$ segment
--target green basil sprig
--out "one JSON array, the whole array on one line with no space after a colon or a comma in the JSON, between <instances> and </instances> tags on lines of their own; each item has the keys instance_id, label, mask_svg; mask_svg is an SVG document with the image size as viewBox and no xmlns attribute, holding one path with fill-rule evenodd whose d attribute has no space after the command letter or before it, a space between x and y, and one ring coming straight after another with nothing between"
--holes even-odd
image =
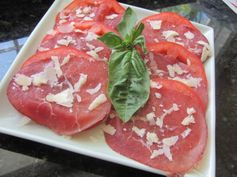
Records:
<instances>
[{"instance_id":1,"label":"green basil sprig","mask_svg":"<svg viewBox=\"0 0 237 177\"><path fill-rule=\"evenodd\" d=\"M125 13L122 20L117 27L117 29L123 38L111 32L107 33L103 36L98 39L104 42L108 47L113 48L109 63L109 85L108 90L109 96L116 111L122 120L126 122L131 119L135 112L144 105L147 101L149 97L150 89L150 80L147 68L138 51L136 47L140 47L145 54L147 52L145 42L144 36L142 34L144 27L142 23L134 27L136 23L137 19L135 12L130 8L128 8Z\"/></svg>"}]
</instances>

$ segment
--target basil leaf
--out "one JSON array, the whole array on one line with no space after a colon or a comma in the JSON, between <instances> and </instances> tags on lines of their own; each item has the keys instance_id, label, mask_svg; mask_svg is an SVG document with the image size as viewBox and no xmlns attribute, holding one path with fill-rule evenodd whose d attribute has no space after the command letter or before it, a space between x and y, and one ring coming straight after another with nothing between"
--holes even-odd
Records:
<instances>
[{"instance_id":1,"label":"basil leaf","mask_svg":"<svg viewBox=\"0 0 237 177\"><path fill-rule=\"evenodd\" d=\"M133 45L136 46L136 45L140 46L145 54L147 53L147 47L146 49L145 39L143 35L138 36L133 42Z\"/></svg>"},{"instance_id":2,"label":"basil leaf","mask_svg":"<svg viewBox=\"0 0 237 177\"><path fill-rule=\"evenodd\" d=\"M112 101L114 107L116 111L124 122L127 122L139 108L145 104L149 97L150 87L150 81L148 72L146 68L145 64L138 53L135 49L131 50L121 51L116 51L112 53L109 63L109 96Z\"/></svg>"},{"instance_id":3,"label":"basil leaf","mask_svg":"<svg viewBox=\"0 0 237 177\"><path fill-rule=\"evenodd\" d=\"M123 38L127 38L125 37L131 33L133 28L136 23L137 19L136 13L129 7L126 10L126 11L120 23L118 24L117 29L119 31Z\"/></svg>"},{"instance_id":4,"label":"basil leaf","mask_svg":"<svg viewBox=\"0 0 237 177\"><path fill-rule=\"evenodd\" d=\"M122 41L122 39L114 33L113 32L109 32L105 34L103 35L104 36L97 38L108 46L108 47L113 49L114 48L119 47L117 46L121 45Z\"/></svg>"},{"instance_id":5,"label":"basil leaf","mask_svg":"<svg viewBox=\"0 0 237 177\"><path fill-rule=\"evenodd\" d=\"M133 41L142 34L142 32L144 29L144 24L142 23L140 23L136 29L135 27L132 35L133 35Z\"/></svg>"}]
</instances>

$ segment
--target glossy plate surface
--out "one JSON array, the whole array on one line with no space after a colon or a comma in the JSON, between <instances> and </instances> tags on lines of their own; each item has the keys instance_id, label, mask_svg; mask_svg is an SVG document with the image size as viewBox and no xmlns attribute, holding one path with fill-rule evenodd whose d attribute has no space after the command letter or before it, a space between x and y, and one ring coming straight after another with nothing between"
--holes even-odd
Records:
<instances>
[{"instance_id":1,"label":"glossy plate surface","mask_svg":"<svg viewBox=\"0 0 237 177\"><path fill-rule=\"evenodd\" d=\"M54 26L55 18L58 12L62 10L65 6L71 2L71 0L56 0L34 30L21 50L0 84L0 96L1 100L0 105L0 132L22 138L38 142L63 149L74 152L105 160L154 173L166 175L165 172L155 169L149 167L135 161L127 158L111 150L105 142L102 130L101 129L102 125L96 127L91 130L86 131L70 138L58 135L46 128L31 122L26 124L27 120L24 116L16 111L10 104L6 95L6 89L9 82L14 75L18 70L23 62L25 60L33 54L34 54L41 41L46 34L46 32ZM193 24L208 38L212 51L213 55L205 64L205 69L208 81L209 102L206 117L208 128L208 142L204 157L197 166L185 175L185 177L215 177L215 72L214 49L214 33L212 28L207 26L196 23ZM132 6L131 6L137 13L139 19L155 13L156 12ZM127 7L127 4L122 6Z\"/></svg>"}]
</instances>

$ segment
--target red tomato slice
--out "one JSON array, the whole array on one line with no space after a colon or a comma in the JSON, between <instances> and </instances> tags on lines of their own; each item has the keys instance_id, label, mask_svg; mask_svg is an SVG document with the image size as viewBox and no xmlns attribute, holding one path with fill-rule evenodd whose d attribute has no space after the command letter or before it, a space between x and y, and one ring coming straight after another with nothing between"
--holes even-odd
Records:
<instances>
[{"instance_id":1,"label":"red tomato slice","mask_svg":"<svg viewBox=\"0 0 237 177\"><path fill-rule=\"evenodd\" d=\"M70 4L61 12L57 15L56 20L56 25L61 24L68 21L91 21L93 20L103 22L107 25L113 28L115 28L120 21L125 11L125 9L115 0L75 0Z\"/></svg>"},{"instance_id":2,"label":"red tomato slice","mask_svg":"<svg viewBox=\"0 0 237 177\"><path fill-rule=\"evenodd\" d=\"M146 17L140 22L144 23L145 27L143 33L148 44L153 43L157 43L161 41L167 41L176 43L183 46L200 58L203 62L204 61L211 55L210 45L209 47L208 41L204 35L195 27L194 27L190 21L179 15L175 13L169 12L162 12L162 13Z\"/></svg>"},{"instance_id":3,"label":"red tomato slice","mask_svg":"<svg viewBox=\"0 0 237 177\"><path fill-rule=\"evenodd\" d=\"M160 43L148 45L148 49L150 53L144 57L150 70L152 77L157 77L175 80L182 82L192 88L202 100L204 109L206 109L208 102L208 91L207 89L208 85L204 68L202 63L199 58L187 50L183 47L174 43L168 42L160 42Z\"/></svg>"},{"instance_id":4,"label":"red tomato slice","mask_svg":"<svg viewBox=\"0 0 237 177\"><path fill-rule=\"evenodd\" d=\"M8 98L11 103L18 111L32 119L34 121L51 129L59 134L70 135L80 132L93 126L106 118L110 111L111 104L106 95L107 84L107 63L98 61L95 62L87 60L91 57L82 52L68 47L63 47L44 52L35 54L33 58L38 58L37 61L28 64L22 67L9 84L7 92ZM18 79L19 78L19 74L32 78L28 88L24 90ZM52 57L57 58L63 75L58 75L56 62L53 61ZM81 85L78 83L82 76L87 77ZM98 105L93 104L94 101L100 97L102 97ZM43 79L35 77L43 74L44 75ZM103 103L101 100L103 97Z\"/></svg>"},{"instance_id":5,"label":"red tomato slice","mask_svg":"<svg viewBox=\"0 0 237 177\"><path fill-rule=\"evenodd\" d=\"M201 159L207 143L207 126L205 120L205 113L200 105L202 104L196 94L190 88L183 84L176 81L172 81L163 79L157 79L153 80L157 88L151 88L151 92L150 97L147 103L131 120L124 124L117 116L112 116L106 121L106 125L104 128L106 141L111 148L118 153L142 163L151 167L172 173L182 173L187 171L190 169ZM161 96L159 99L155 96L158 92Z\"/></svg>"}]
</instances>

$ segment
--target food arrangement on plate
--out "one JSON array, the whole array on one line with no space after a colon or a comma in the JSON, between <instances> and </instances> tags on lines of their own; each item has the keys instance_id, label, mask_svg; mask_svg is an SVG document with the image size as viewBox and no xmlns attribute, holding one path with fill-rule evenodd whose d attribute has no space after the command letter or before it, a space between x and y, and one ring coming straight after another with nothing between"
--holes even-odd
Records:
<instances>
[{"instance_id":1,"label":"food arrangement on plate","mask_svg":"<svg viewBox=\"0 0 237 177\"><path fill-rule=\"evenodd\" d=\"M75 0L57 15L54 28L47 33L34 55L27 59L8 85L7 95L9 100L16 110L25 115L37 123L51 129L59 135L73 135L94 127L101 123L105 123L103 129L106 142L116 152L148 166L174 174L183 174L196 165L202 157L206 146L208 135L205 115L208 103L208 85L203 63L212 55L208 41L203 34L186 19L174 13L165 12L149 16L138 22L135 12L130 8L125 9L114 0Z\"/></svg>"}]
</instances>

